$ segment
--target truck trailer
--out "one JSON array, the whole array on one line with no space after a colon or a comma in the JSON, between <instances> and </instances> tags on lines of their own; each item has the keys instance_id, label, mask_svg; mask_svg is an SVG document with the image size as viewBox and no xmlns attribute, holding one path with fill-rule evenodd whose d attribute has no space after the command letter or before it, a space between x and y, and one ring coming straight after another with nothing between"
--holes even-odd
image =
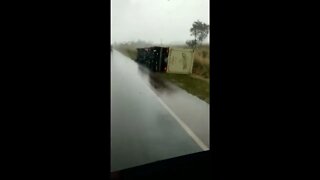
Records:
<instances>
[{"instance_id":1,"label":"truck trailer","mask_svg":"<svg viewBox=\"0 0 320 180\"><path fill-rule=\"evenodd\" d=\"M153 46L155 47L145 48L138 48L137 51L138 53L136 61L140 64L145 66L150 70L154 72L179 73L177 74L188 74L192 73L194 53L195 52L191 49L183 49L175 48L163 47Z\"/></svg>"}]
</instances>

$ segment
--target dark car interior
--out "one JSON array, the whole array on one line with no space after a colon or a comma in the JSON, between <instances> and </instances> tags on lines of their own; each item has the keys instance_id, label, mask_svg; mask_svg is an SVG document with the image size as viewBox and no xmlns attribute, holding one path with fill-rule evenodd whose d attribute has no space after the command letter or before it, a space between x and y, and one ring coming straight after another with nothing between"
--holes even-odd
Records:
<instances>
[{"instance_id":1,"label":"dark car interior","mask_svg":"<svg viewBox=\"0 0 320 180\"><path fill-rule=\"evenodd\" d=\"M151 180L157 179L161 180L166 179L181 179L187 178L188 179L202 179L204 176L207 179L211 179L212 175L212 158L211 151L204 151L206 152L201 152L169 159L131 168L119 171L113 172L111 174L111 180L126 180L137 179L141 180L148 179L153 179Z\"/></svg>"}]
</instances>

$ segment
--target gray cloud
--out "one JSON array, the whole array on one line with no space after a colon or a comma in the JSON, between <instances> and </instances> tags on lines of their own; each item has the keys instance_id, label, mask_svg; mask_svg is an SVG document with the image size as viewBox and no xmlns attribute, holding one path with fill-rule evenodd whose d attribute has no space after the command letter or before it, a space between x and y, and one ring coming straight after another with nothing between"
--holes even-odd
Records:
<instances>
[{"instance_id":1,"label":"gray cloud","mask_svg":"<svg viewBox=\"0 0 320 180\"><path fill-rule=\"evenodd\" d=\"M209 0L111 0L111 38L112 42L121 42L143 40L158 43L162 40L163 43L181 42L184 43L187 39L192 39L189 30L193 22L199 19L199 20L209 24Z\"/></svg>"}]
</instances>

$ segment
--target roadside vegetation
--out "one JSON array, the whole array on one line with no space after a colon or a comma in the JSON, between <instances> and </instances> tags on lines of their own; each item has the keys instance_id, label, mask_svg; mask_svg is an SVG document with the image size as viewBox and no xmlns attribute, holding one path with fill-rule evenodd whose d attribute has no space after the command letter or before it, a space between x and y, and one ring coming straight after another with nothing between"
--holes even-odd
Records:
<instances>
[{"instance_id":1,"label":"roadside vegetation","mask_svg":"<svg viewBox=\"0 0 320 180\"><path fill-rule=\"evenodd\" d=\"M209 100L210 91L209 80L200 79L191 75L179 74L163 73L159 73L159 76L167 80L183 89L189 93L195 96L196 96L209 104Z\"/></svg>"},{"instance_id":2,"label":"roadside vegetation","mask_svg":"<svg viewBox=\"0 0 320 180\"><path fill-rule=\"evenodd\" d=\"M137 52L136 48L128 46L118 46L114 48L126 56L133 60L136 60L137 58Z\"/></svg>"}]
</instances>

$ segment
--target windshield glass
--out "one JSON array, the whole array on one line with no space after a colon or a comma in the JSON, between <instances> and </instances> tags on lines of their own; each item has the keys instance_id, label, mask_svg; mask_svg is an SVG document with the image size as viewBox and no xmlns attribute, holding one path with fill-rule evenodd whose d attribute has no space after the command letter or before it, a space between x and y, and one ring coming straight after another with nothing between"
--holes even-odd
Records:
<instances>
[{"instance_id":1,"label":"windshield glass","mask_svg":"<svg viewBox=\"0 0 320 180\"><path fill-rule=\"evenodd\" d=\"M209 0L111 0L111 7L111 143L111 172L117 171L158 161L209 150L209 121L210 69L209 64L210 60L209 37Z\"/></svg>"}]
</instances>

